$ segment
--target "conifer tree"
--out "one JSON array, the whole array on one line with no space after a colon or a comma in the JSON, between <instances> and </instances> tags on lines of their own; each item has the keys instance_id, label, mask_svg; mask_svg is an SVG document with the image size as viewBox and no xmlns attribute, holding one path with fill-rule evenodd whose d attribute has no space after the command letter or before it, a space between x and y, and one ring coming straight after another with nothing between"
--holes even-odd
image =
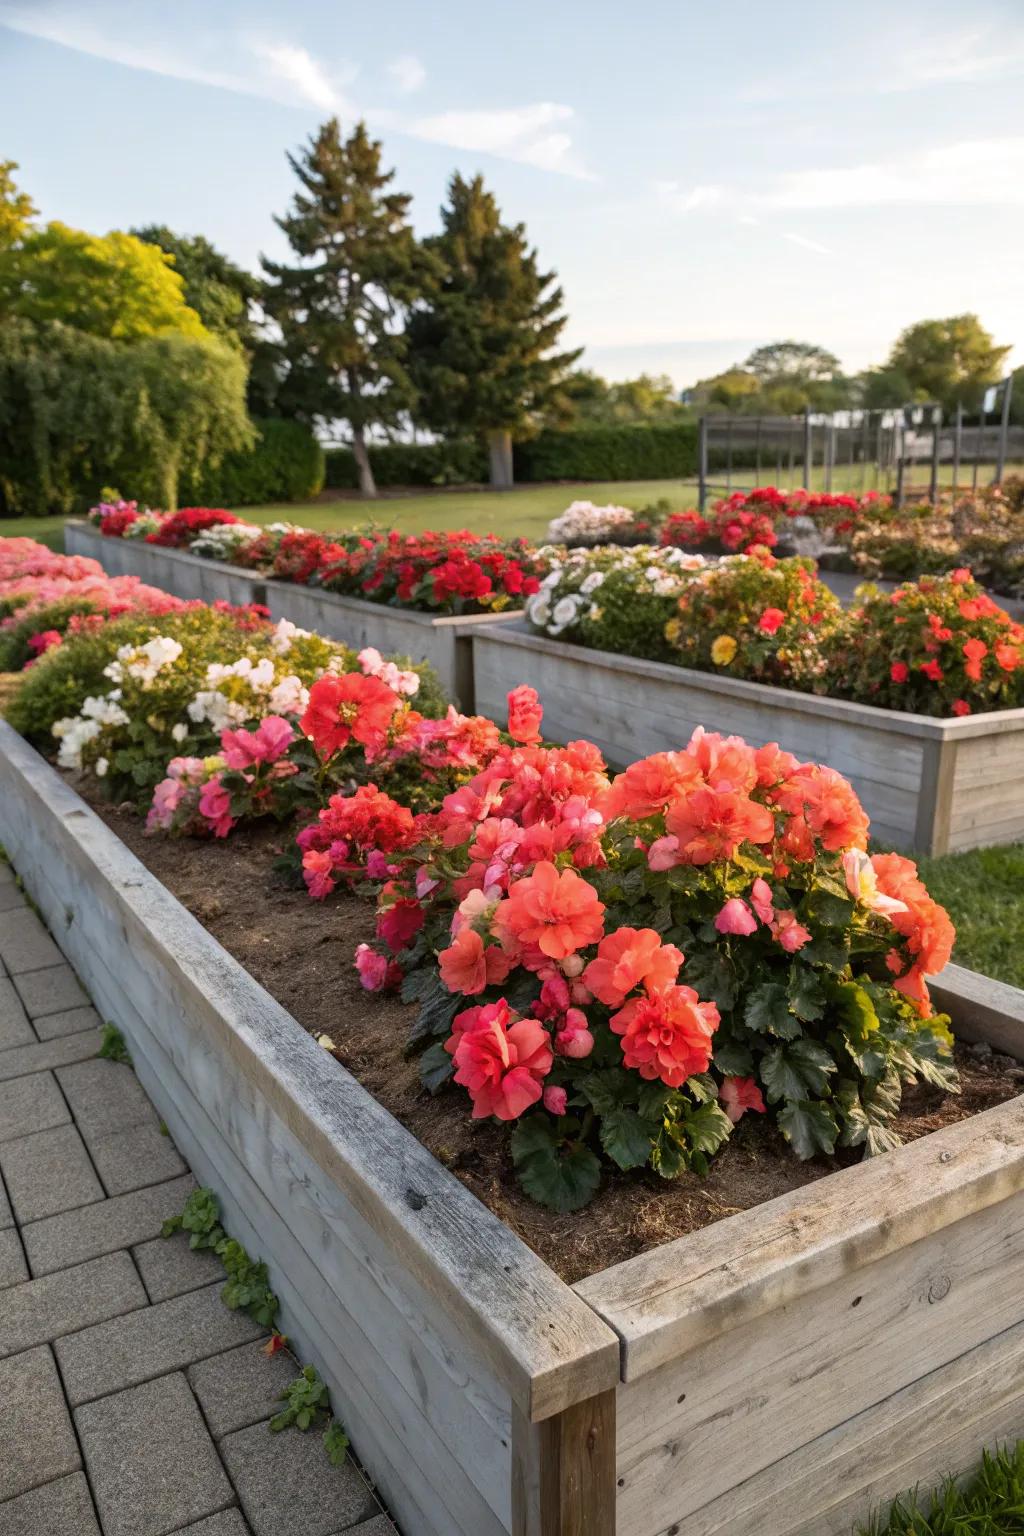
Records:
<instances>
[{"instance_id":1,"label":"conifer tree","mask_svg":"<svg viewBox=\"0 0 1024 1536\"><path fill-rule=\"evenodd\" d=\"M478 176L469 182L456 172L449 185L449 205L442 209L443 230L423 244L441 262L442 274L433 284L425 304L413 313L408 324L414 376L420 396L419 417L439 432L479 435L489 444L492 486L506 488L512 484L512 439L531 435L547 414L564 403L559 396L563 377L581 353L552 353L567 319L562 312L563 295L553 273L539 272L536 250L529 248L524 225L504 226L495 200Z\"/></svg>"},{"instance_id":2,"label":"conifer tree","mask_svg":"<svg viewBox=\"0 0 1024 1536\"><path fill-rule=\"evenodd\" d=\"M409 195L388 190L395 173L381 169L381 144L369 137L363 122L343 141L337 119L328 121L298 155L287 157L300 183L289 212L276 220L298 259L293 266L261 258L267 274L264 296L265 311L279 329L277 410L308 421L345 421L349 428L362 492L377 494L368 452L368 428L396 426L413 404L413 390L406 364L405 311L421 292L424 258L408 221Z\"/></svg>"}]
</instances>

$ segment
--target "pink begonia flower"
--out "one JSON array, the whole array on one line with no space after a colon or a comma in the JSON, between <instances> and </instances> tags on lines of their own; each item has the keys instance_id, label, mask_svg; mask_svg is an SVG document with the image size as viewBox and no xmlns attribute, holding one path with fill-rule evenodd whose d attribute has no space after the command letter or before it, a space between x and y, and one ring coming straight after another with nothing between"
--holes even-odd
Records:
<instances>
[{"instance_id":1,"label":"pink begonia flower","mask_svg":"<svg viewBox=\"0 0 1024 1536\"><path fill-rule=\"evenodd\" d=\"M714 919L714 925L718 933L744 936L756 932L757 922L749 907L742 899L735 897L727 901Z\"/></svg>"},{"instance_id":2,"label":"pink begonia flower","mask_svg":"<svg viewBox=\"0 0 1024 1536\"><path fill-rule=\"evenodd\" d=\"M415 883L416 897L422 899L439 886L439 880L430 874L425 867L419 867L416 872ZM367 866L369 874L369 860Z\"/></svg>"},{"instance_id":3,"label":"pink begonia flower","mask_svg":"<svg viewBox=\"0 0 1024 1536\"><path fill-rule=\"evenodd\" d=\"M278 715L264 717L255 731L226 729L221 736L221 748L227 767L236 770L244 770L259 763L274 763L282 756L294 739L294 731L289 722Z\"/></svg>"},{"instance_id":4,"label":"pink begonia flower","mask_svg":"<svg viewBox=\"0 0 1024 1536\"><path fill-rule=\"evenodd\" d=\"M766 925L770 925L774 919L773 894L770 887L763 878L759 877L753 883L750 895L750 903L759 920Z\"/></svg>"},{"instance_id":5,"label":"pink begonia flower","mask_svg":"<svg viewBox=\"0 0 1024 1536\"><path fill-rule=\"evenodd\" d=\"M554 1115L559 1117L565 1115L567 1107L567 1093L564 1087L550 1085L543 1090L543 1100L544 1108Z\"/></svg>"},{"instance_id":6,"label":"pink begonia flower","mask_svg":"<svg viewBox=\"0 0 1024 1536\"><path fill-rule=\"evenodd\" d=\"M874 867L868 855L858 849L848 849L841 855L847 889L852 897L870 909L889 917L908 911L907 904L897 898L886 896L879 891Z\"/></svg>"},{"instance_id":7,"label":"pink begonia flower","mask_svg":"<svg viewBox=\"0 0 1024 1536\"><path fill-rule=\"evenodd\" d=\"M302 862L304 880L307 886L310 897L315 900L323 900L335 889L335 882L333 875L333 861L329 852L310 849L304 853Z\"/></svg>"},{"instance_id":8,"label":"pink begonia flower","mask_svg":"<svg viewBox=\"0 0 1024 1536\"><path fill-rule=\"evenodd\" d=\"M380 912L377 919L377 937L384 941L393 954L398 954L415 936L423 926L425 919L425 912L418 902L407 899L396 901L391 907Z\"/></svg>"},{"instance_id":9,"label":"pink begonia flower","mask_svg":"<svg viewBox=\"0 0 1024 1536\"><path fill-rule=\"evenodd\" d=\"M794 953L813 938L810 931L797 920L795 913L787 910L777 912L771 928L772 934L787 953Z\"/></svg>"},{"instance_id":10,"label":"pink begonia flower","mask_svg":"<svg viewBox=\"0 0 1024 1536\"><path fill-rule=\"evenodd\" d=\"M168 777L158 783L154 790L152 803L147 816L145 831L150 832L156 829L169 829L185 791L185 785L176 778Z\"/></svg>"},{"instance_id":11,"label":"pink begonia flower","mask_svg":"<svg viewBox=\"0 0 1024 1536\"><path fill-rule=\"evenodd\" d=\"M724 1079L719 1089L719 1099L725 1112L733 1124L737 1123L748 1109L765 1114L766 1107L760 1090L753 1078L747 1077L729 1076Z\"/></svg>"},{"instance_id":12,"label":"pink begonia flower","mask_svg":"<svg viewBox=\"0 0 1024 1536\"><path fill-rule=\"evenodd\" d=\"M355 964L362 986L367 990L374 991L382 989L387 981L389 966L387 959L373 950L365 943L359 943L355 953Z\"/></svg>"},{"instance_id":13,"label":"pink begonia flower","mask_svg":"<svg viewBox=\"0 0 1024 1536\"><path fill-rule=\"evenodd\" d=\"M380 651L374 647L366 647L358 653L357 659L362 672L367 675L377 675L381 670L384 664L384 659Z\"/></svg>"},{"instance_id":14,"label":"pink begonia flower","mask_svg":"<svg viewBox=\"0 0 1024 1536\"><path fill-rule=\"evenodd\" d=\"M208 823L215 837L222 838L228 835L235 823L230 813L230 793L223 788L219 775L214 775L202 788L199 801L199 812Z\"/></svg>"},{"instance_id":15,"label":"pink begonia flower","mask_svg":"<svg viewBox=\"0 0 1024 1536\"><path fill-rule=\"evenodd\" d=\"M584 1059L592 1053L595 1043L593 1033L584 1025L569 1024L555 1034L555 1048L558 1054L574 1059Z\"/></svg>"},{"instance_id":16,"label":"pink begonia flower","mask_svg":"<svg viewBox=\"0 0 1024 1536\"><path fill-rule=\"evenodd\" d=\"M395 873L397 866L389 864L387 857L380 849L371 849L366 856L366 874L369 879L383 881L388 879Z\"/></svg>"},{"instance_id":17,"label":"pink begonia flower","mask_svg":"<svg viewBox=\"0 0 1024 1536\"><path fill-rule=\"evenodd\" d=\"M656 839L651 845L648 854L648 864L651 871L660 872L673 868L679 861L678 857L679 841L678 837L670 834Z\"/></svg>"}]
</instances>

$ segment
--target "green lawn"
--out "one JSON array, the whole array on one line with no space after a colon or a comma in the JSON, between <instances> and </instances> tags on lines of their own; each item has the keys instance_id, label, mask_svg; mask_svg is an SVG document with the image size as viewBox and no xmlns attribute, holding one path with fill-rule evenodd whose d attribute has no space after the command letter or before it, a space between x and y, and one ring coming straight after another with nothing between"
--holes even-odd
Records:
<instances>
[{"instance_id":1,"label":"green lawn","mask_svg":"<svg viewBox=\"0 0 1024 1536\"><path fill-rule=\"evenodd\" d=\"M1013 1447L1001 1448L993 1454L986 1452L980 1469L961 1486L949 1481L931 1495L912 1494L896 1502L886 1517L881 1516L862 1531L862 1536L1020 1536L1024 1531L1024 1442Z\"/></svg>"},{"instance_id":2,"label":"green lawn","mask_svg":"<svg viewBox=\"0 0 1024 1536\"><path fill-rule=\"evenodd\" d=\"M919 861L921 874L931 894L947 908L958 930L954 958L958 964L1024 988L1024 844L1004 847L995 847Z\"/></svg>"}]
</instances>

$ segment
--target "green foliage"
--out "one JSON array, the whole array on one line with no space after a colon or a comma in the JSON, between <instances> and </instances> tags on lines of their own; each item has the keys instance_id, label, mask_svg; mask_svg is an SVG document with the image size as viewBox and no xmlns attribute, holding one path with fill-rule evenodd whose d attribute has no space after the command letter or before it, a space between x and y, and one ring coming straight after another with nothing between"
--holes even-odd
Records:
<instances>
[{"instance_id":1,"label":"green foliage","mask_svg":"<svg viewBox=\"0 0 1024 1536\"><path fill-rule=\"evenodd\" d=\"M582 1139L580 1122L567 1115L554 1124L542 1114L524 1116L517 1123L511 1139L512 1156L522 1187L532 1199L560 1213L577 1210L586 1205L596 1192L601 1182L600 1160Z\"/></svg>"},{"instance_id":2,"label":"green foliage","mask_svg":"<svg viewBox=\"0 0 1024 1536\"><path fill-rule=\"evenodd\" d=\"M173 259L173 269L183 279L185 303L197 313L204 326L216 334L233 339L249 351L256 344L256 331L248 307L260 297L261 287L259 279L238 266L202 236L179 236L165 225L148 225L129 232L140 241L158 247Z\"/></svg>"},{"instance_id":3,"label":"green foliage","mask_svg":"<svg viewBox=\"0 0 1024 1536\"><path fill-rule=\"evenodd\" d=\"M898 370L907 378L915 391L951 412L959 402L968 410L977 410L988 386L998 381L1006 358L1011 350L1010 346L998 346L975 314L966 314L943 319L921 321L905 329L894 344L887 365L890 370Z\"/></svg>"},{"instance_id":4,"label":"green foliage","mask_svg":"<svg viewBox=\"0 0 1024 1536\"><path fill-rule=\"evenodd\" d=\"M20 672L35 654L28 642L32 636L52 629L64 634L72 617L96 612L99 606L87 598L62 598L44 605L35 606L12 625L0 630L0 672Z\"/></svg>"},{"instance_id":5,"label":"green foliage","mask_svg":"<svg viewBox=\"0 0 1024 1536\"><path fill-rule=\"evenodd\" d=\"M950 1477L930 1495L922 1495L918 1489L897 1499L886 1513L876 1515L860 1532L860 1536L1020 1536L1024 1531L1024 1441L983 1452L981 1468L969 1479L961 1482Z\"/></svg>"},{"instance_id":6,"label":"green foliage","mask_svg":"<svg viewBox=\"0 0 1024 1536\"><path fill-rule=\"evenodd\" d=\"M0 252L0 316L20 318L42 323L58 322L106 339L129 340L172 333L199 340L209 337L197 313L185 303L183 282L169 257L157 247L118 230L99 237L56 222L23 237L18 244Z\"/></svg>"},{"instance_id":7,"label":"green foliage","mask_svg":"<svg viewBox=\"0 0 1024 1536\"><path fill-rule=\"evenodd\" d=\"M128 1048L121 1030L111 1022L107 1022L104 1026L98 1054L101 1058L131 1066L132 1061Z\"/></svg>"},{"instance_id":8,"label":"green foliage","mask_svg":"<svg viewBox=\"0 0 1024 1536\"><path fill-rule=\"evenodd\" d=\"M166 1239L181 1230L189 1234L190 1247L194 1250L209 1249L217 1250L222 1242L226 1241L226 1235L219 1221L219 1203L210 1188L201 1188L194 1191L187 1197L182 1212L169 1218L162 1223L161 1234Z\"/></svg>"},{"instance_id":9,"label":"green foliage","mask_svg":"<svg viewBox=\"0 0 1024 1536\"><path fill-rule=\"evenodd\" d=\"M311 429L299 421L275 419L253 420L255 439L252 447L227 453L217 467L204 469L193 479L185 493L195 505L231 507L304 501L319 494L324 485L325 467L324 453Z\"/></svg>"},{"instance_id":10,"label":"green foliage","mask_svg":"<svg viewBox=\"0 0 1024 1536\"><path fill-rule=\"evenodd\" d=\"M12 173L18 169L17 161L0 161L0 252L8 250L25 236L37 212L29 195L18 190Z\"/></svg>"},{"instance_id":11,"label":"green foliage","mask_svg":"<svg viewBox=\"0 0 1024 1536\"><path fill-rule=\"evenodd\" d=\"M518 444L515 453L515 477L521 481L689 478L697 470L697 424L693 422L669 426L613 426L565 431L545 430L528 442Z\"/></svg>"},{"instance_id":12,"label":"green foliage","mask_svg":"<svg viewBox=\"0 0 1024 1536\"><path fill-rule=\"evenodd\" d=\"M373 493L373 482L366 461L365 432L371 425L397 425L414 400L401 317L422 291L424 260L408 221L409 195L387 190L395 173L381 170L381 146L360 122L343 142L336 118L326 123L301 153L288 159L301 185L289 213L276 220L298 260L294 266L263 259L268 278L263 297L267 314L279 326L277 410L303 420L343 420L349 424L355 451L362 464L363 488Z\"/></svg>"},{"instance_id":13,"label":"green foliage","mask_svg":"<svg viewBox=\"0 0 1024 1536\"><path fill-rule=\"evenodd\" d=\"M424 243L440 269L425 303L410 316L409 331L414 377L420 393L419 414L428 425L445 434L482 436L495 431L511 432L515 436L531 435L537 422L556 406L564 373L580 353L553 353L567 319L562 310L563 295L552 274L539 271L536 251L529 247L524 225L503 225L495 199L478 175L469 182L456 172L449 183L449 203L441 209L442 231Z\"/></svg>"},{"instance_id":14,"label":"green foliage","mask_svg":"<svg viewBox=\"0 0 1024 1536\"><path fill-rule=\"evenodd\" d=\"M318 1416L329 1412L329 1397L327 1388L314 1367L307 1364L299 1376L279 1396L287 1405L271 1419L269 1427L275 1433L292 1426L302 1431L309 1430Z\"/></svg>"},{"instance_id":15,"label":"green foliage","mask_svg":"<svg viewBox=\"0 0 1024 1536\"><path fill-rule=\"evenodd\" d=\"M576 427L631 425L674 424L687 415L687 408L680 403L673 381L666 375L654 376L643 373L634 379L610 383L594 372L576 369L566 377L561 393L566 403L567 426Z\"/></svg>"},{"instance_id":16,"label":"green foliage","mask_svg":"<svg viewBox=\"0 0 1024 1536\"><path fill-rule=\"evenodd\" d=\"M225 453L248 446L252 438L245 407L246 364L238 349L201 331L195 337L170 332L117 342L56 322L43 324L10 317L0 327L0 516L83 511L109 482L131 485L141 500L172 509L176 506L179 483L220 462Z\"/></svg>"},{"instance_id":17,"label":"green foliage","mask_svg":"<svg viewBox=\"0 0 1024 1536\"><path fill-rule=\"evenodd\" d=\"M375 481L381 486L421 485L425 486L474 483L487 480L487 456L479 442L464 440L442 441L430 444L390 443L373 447L373 465ZM333 448L326 451L326 486L338 489L356 489L359 484L358 468L351 450L347 448Z\"/></svg>"}]
</instances>

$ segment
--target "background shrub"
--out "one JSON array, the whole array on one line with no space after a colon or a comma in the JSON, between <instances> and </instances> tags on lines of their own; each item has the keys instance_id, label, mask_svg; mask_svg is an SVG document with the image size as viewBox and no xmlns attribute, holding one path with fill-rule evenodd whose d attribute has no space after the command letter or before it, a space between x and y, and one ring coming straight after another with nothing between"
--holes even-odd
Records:
<instances>
[{"instance_id":1,"label":"background shrub","mask_svg":"<svg viewBox=\"0 0 1024 1536\"><path fill-rule=\"evenodd\" d=\"M574 431L542 431L535 439L516 445L514 452L516 480L527 482L558 480L604 481L691 477L697 470L697 423L686 423L672 426L613 426Z\"/></svg>"},{"instance_id":2,"label":"background shrub","mask_svg":"<svg viewBox=\"0 0 1024 1536\"><path fill-rule=\"evenodd\" d=\"M228 507L306 501L319 494L325 484L325 454L311 430L300 422L271 418L253 420L256 437L253 447L228 453L217 468L207 468L194 478L187 491L188 497L197 504Z\"/></svg>"},{"instance_id":3,"label":"background shrub","mask_svg":"<svg viewBox=\"0 0 1024 1536\"><path fill-rule=\"evenodd\" d=\"M441 442L430 444L393 443L370 447L371 461L378 486L438 486L482 482L488 479L487 455L483 447L472 441ZM357 489L358 475L351 451L346 448L333 448L326 451L326 485L333 489Z\"/></svg>"}]
</instances>

